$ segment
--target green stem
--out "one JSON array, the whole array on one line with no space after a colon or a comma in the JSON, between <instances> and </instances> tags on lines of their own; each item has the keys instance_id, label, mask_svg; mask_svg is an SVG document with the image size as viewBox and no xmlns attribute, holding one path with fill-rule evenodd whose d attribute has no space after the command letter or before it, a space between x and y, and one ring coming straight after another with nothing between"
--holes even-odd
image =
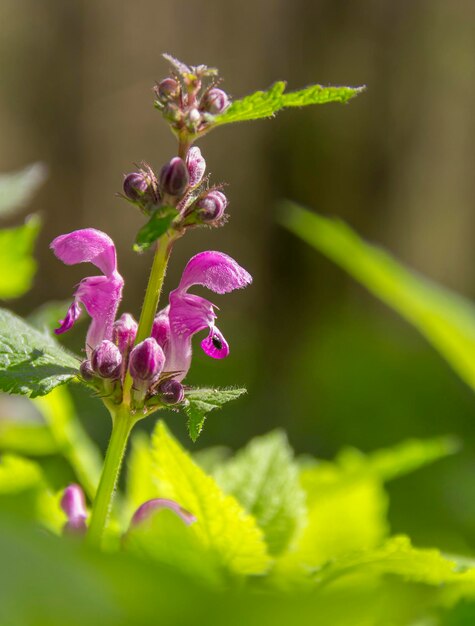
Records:
<instances>
[{"instance_id":1,"label":"green stem","mask_svg":"<svg viewBox=\"0 0 475 626\"><path fill-rule=\"evenodd\" d=\"M106 455L99 485L94 501L89 528L88 539L90 544L100 547L102 538L108 519L112 504L112 501L129 436L135 421L130 414L129 406L121 405L115 412L111 411L113 422L112 432Z\"/></svg>"},{"instance_id":2,"label":"green stem","mask_svg":"<svg viewBox=\"0 0 475 626\"><path fill-rule=\"evenodd\" d=\"M148 283L138 326L135 344L136 345L151 335L152 328L158 305L174 238L174 236L167 233L157 240L155 254ZM123 388L123 401L126 405L130 405L130 394L133 382L129 372L126 373Z\"/></svg>"}]
</instances>

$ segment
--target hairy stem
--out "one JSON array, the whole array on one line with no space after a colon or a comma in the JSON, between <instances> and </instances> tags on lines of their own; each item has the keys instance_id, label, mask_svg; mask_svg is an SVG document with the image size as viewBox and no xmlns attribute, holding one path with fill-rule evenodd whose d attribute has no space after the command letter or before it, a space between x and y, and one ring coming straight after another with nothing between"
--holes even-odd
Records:
<instances>
[{"instance_id":1,"label":"hairy stem","mask_svg":"<svg viewBox=\"0 0 475 626\"><path fill-rule=\"evenodd\" d=\"M135 345L139 343L150 336L152 330L154 318L156 314L168 263L174 239L173 235L167 233L157 240L155 254L144 299L136 336ZM126 405L130 405L130 394L133 382L129 372L126 373L123 388L123 401Z\"/></svg>"},{"instance_id":2,"label":"hairy stem","mask_svg":"<svg viewBox=\"0 0 475 626\"><path fill-rule=\"evenodd\" d=\"M104 531L106 527L121 466L130 433L135 422L127 406L122 405L115 411L111 409L113 421L112 431L97 492L94 500L88 534L88 543L100 547Z\"/></svg>"}]
</instances>

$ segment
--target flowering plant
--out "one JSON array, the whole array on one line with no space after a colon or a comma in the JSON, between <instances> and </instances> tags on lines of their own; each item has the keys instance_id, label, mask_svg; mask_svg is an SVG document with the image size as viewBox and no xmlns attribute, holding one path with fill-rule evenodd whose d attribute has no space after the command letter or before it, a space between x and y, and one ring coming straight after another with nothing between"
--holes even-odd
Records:
<instances>
[{"instance_id":1,"label":"flowering plant","mask_svg":"<svg viewBox=\"0 0 475 626\"><path fill-rule=\"evenodd\" d=\"M140 315L118 314L125 285L120 272L115 245L109 235L91 227L56 236L50 245L55 256L66 265L91 263L101 274L84 277L75 289L71 305L63 311L55 333L58 337L70 330L82 314L91 318L80 358L68 352L50 335L5 310L0 310L0 388L6 393L29 396L44 418L43 441L36 431L33 445L20 428L15 454L5 455L0 466L0 505L8 501L27 509L26 517L61 539L21 535L21 541L0 515L0 546L7 559L28 545L28 565L35 573L35 554L53 563L52 571L41 572L50 587L37 596L55 600L43 610L48 623L105 623L150 623L160 611L165 623L190 622L208 624L229 620L247 624L263 611L276 625L290 622L298 612L303 622L346 626L351 604L351 623L363 626L386 624L408 625L428 616L439 619L442 609L475 594L475 570L467 560L413 547L407 536L388 536L386 482L456 451L459 443L450 438L414 441L366 456L349 448L333 462L295 459L285 435L278 430L255 439L232 457L215 448L191 457L159 420L151 437L138 435L132 443L125 489L114 499L131 431L138 422L166 408L184 414L193 443L201 433L208 413L239 397L245 389L192 388L186 379L192 363L193 336L204 331L200 348L213 359L229 357L231 345L217 326L216 304L192 291L196 285L220 295L251 285L251 274L223 251L202 251L187 262L178 284L163 302L162 286L174 246L186 233L200 227L220 228L226 223L228 202L222 186L212 184L197 140L223 124L269 117L282 108L351 100L362 89L314 86L286 94L284 82L234 102L218 85L217 71L202 65L192 68L168 56L172 72L154 88L155 105L178 140L177 154L156 173L147 163L124 177L122 197L145 218L133 245L138 254L153 251L151 271ZM474 320L459 324L457 304L436 288L420 283L390 259L365 244L343 226L287 203L279 221L339 263L419 327L473 387L473 367L466 358L466 343L473 340ZM107 407L112 419L112 435L103 460L79 423L64 383L80 382ZM60 485L52 485L40 463L29 458L46 452L66 460L69 470ZM10 624L45 623L27 619L29 596L23 610L0 601L0 621ZM17 245L27 237L31 244L33 221L12 234ZM70 585L61 574L65 558L70 560L75 579ZM60 602L49 590L58 587L70 601ZM25 560L11 558L23 566L21 584L28 574ZM25 263L32 246L25 245Z\"/></svg>"}]
</instances>

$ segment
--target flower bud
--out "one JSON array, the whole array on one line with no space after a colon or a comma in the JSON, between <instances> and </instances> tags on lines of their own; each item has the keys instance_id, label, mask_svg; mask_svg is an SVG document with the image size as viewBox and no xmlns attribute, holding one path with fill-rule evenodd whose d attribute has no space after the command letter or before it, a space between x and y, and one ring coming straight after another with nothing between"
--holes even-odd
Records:
<instances>
[{"instance_id":1,"label":"flower bud","mask_svg":"<svg viewBox=\"0 0 475 626\"><path fill-rule=\"evenodd\" d=\"M186 525L189 525L196 522L196 517L188 511L180 506L178 503L172 500L160 498L156 498L147 501L140 506L133 515L131 522L131 526L135 526L140 523L150 518L154 511L165 509L171 510L179 516Z\"/></svg>"},{"instance_id":2,"label":"flower bud","mask_svg":"<svg viewBox=\"0 0 475 626\"><path fill-rule=\"evenodd\" d=\"M198 185L201 181L204 175L206 168L206 162L201 153L200 148L195 146L191 148L188 152L186 159L186 163L188 171L189 177L189 184L192 188Z\"/></svg>"},{"instance_id":3,"label":"flower bud","mask_svg":"<svg viewBox=\"0 0 475 626\"><path fill-rule=\"evenodd\" d=\"M84 381L89 382L93 380L95 375L91 365L91 362L88 360L84 360L80 365L79 372L80 370L80 374Z\"/></svg>"},{"instance_id":4,"label":"flower bud","mask_svg":"<svg viewBox=\"0 0 475 626\"><path fill-rule=\"evenodd\" d=\"M180 403L184 400L184 389L182 384L178 380L169 379L160 384L158 391L161 397L161 400L166 404L174 405Z\"/></svg>"},{"instance_id":5,"label":"flower bud","mask_svg":"<svg viewBox=\"0 0 475 626\"><path fill-rule=\"evenodd\" d=\"M154 338L150 337L134 347L130 354L129 363L129 369L136 387L143 389L145 385L152 383L157 379L163 369L165 362L165 356L162 349Z\"/></svg>"},{"instance_id":6,"label":"flower bud","mask_svg":"<svg viewBox=\"0 0 475 626\"><path fill-rule=\"evenodd\" d=\"M115 379L119 377L122 361L122 356L117 346L112 341L104 340L93 350L91 357L91 365L94 372L103 378L108 379Z\"/></svg>"},{"instance_id":7,"label":"flower bud","mask_svg":"<svg viewBox=\"0 0 475 626\"><path fill-rule=\"evenodd\" d=\"M157 96L160 101L165 102L175 99L178 95L180 90L180 85L175 79L168 77L161 81L158 85L155 91Z\"/></svg>"},{"instance_id":8,"label":"flower bud","mask_svg":"<svg viewBox=\"0 0 475 626\"><path fill-rule=\"evenodd\" d=\"M171 196L181 196L187 187L189 180L189 176L187 168L184 161L179 157L174 157L171 161L162 168L160 175L160 186L163 192Z\"/></svg>"},{"instance_id":9,"label":"flower bud","mask_svg":"<svg viewBox=\"0 0 475 626\"><path fill-rule=\"evenodd\" d=\"M227 94L222 90L218 88L212 88L203 95L201 102L201 108L205 111L213 115L221 114L229 105L229 98Z\"/></svg>"},{"instance_id":10,"label":"flower bud","mask_svg":"<svg viewBox=\"0 0 475 626\"><path fill-rule=\"evenodd\" d=\"M126 175L123 184L124 193L132 202L147 201L157 203L160 199L158 191L157 179L153 171L148 165L144 164L144 169L142 169L137 172L133 172Z\"/></svg>"},{"instance_id":11,"label":"flower bud","mask_svg":"<svg viewBox=\"0 0 475 626\"><path fill-rule=\"evenodd\" d=\"M162 311L155 317L152 328L151 337L155 339L162 349L165 350L166 349L170 334L170 324L168 314L168 307Z\"/></svg>"},{"instance_id":12,"label":"flower bud","mask_svg":"<svg viewBox=\"0 0 475 626\"><path fill-rule=\"evenodd\" d=\"M112 333L113 341L117 346L120 352L124 356L132 348L135 341L138 325L133 316L125 312L119 319L114 322Z\"/></svg>"},{"instance_id":13,"label":"flower bud","mask_svg":"<svg viewBox=\"0 0 475 626\"><path fill-rule=\"evenodd\" d=\"M62 509L67 516L68 520L64 526L63 532L69 534L84 534L87 529L86 524L87 514L84 494L80 486L76 484L71 484L65 489L62 497L60 503Z\"/></svg>"},{"instance_id":14,"label":"flower bud","mask_svg":"<svg viewBox=\"0 0 475 626\"><path fill-rule=\"evenodd\" d=\"M148 182L145 176L140 172L133 172L126 175L124 180L123 185L124 194L132 201L137 201L147 191L148 187Z\"/></svg>"},{"instance_id":15,"label":"flower bud","mask_svg":"<svg viewBox=\"0 0 475 626\"><path fill-rule=\"evenodd\" d=\"M198 199L195 206L199 216L203 222L212 222L220 219L223 215L227 205L227 198L221 191L214 189L206 194L206 195Z\"/></svg>"}]
</instances>

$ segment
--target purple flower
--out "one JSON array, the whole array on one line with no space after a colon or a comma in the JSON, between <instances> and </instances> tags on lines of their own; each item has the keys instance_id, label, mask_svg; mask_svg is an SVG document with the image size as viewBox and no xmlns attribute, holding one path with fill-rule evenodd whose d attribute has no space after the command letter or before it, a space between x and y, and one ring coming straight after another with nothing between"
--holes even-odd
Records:
<instances>
[{"instance_id":1,"label":"purple flower","mask_svg":"<svg viewBox=\"0 0 475 626\"><path fill-rule=\"evenodd\" d=\"M82 304L92 319L86 338L86 352L89 357L96 346L104 339L111 340L113 325L122 294L124 280L117 270L117 265L115 245L109 236L98 230L89 228L72 232L55 238L50 246L57 257L67 265L72 265L84 262L90 262L103 272L103 276L93 276L85 278L80 282L74 294L74 299L64 319L60 321L60 327L54 331L57 335L63 333L71 328L81 313Z\"/></svg>"},{"instance_id":2,"label":"purple flower","mask_svg":"<svg viewBox=\"0 0 475 626\"><path fill-rule=\"evenodd\" d=\"M86 524L87 514L84 494L80 486L76 484L70 484L64 491L60 504L62 509L67 516L68 520L64 526L63 532L67 534L84 534L87 529Z\"/></svg>"},{"instance_id":3,"label":"purple flower","mask_svg":"<svg viewBox=\"0 0 475 626\"><path fill-rule=\"evenodd\" d=\"M154 331L156 337L159 327L162 335L160 342L164 349L166 360L164 369L168 372L176 372L175 380L182 381L190 367L192 351L191 339L193 335L202 330L208 328L210 333L201 343L201 347L208 356L218 359L228 357L229 347L223 335L215 325L216 314L214 304L202 297L187 292L193 285L201 285L219 294L223 294L246 286L252 282L251 275L233 259L224 253L212 251L206 251L198 254L191 259L185 268L178 288L171 292L169 298L170 305L159 313L156 319L160 321ZM162 337L167 325L165 321L167 312L169 325L168 337Z\"/></svg>"},{"instance_id":4,"label":"purple flower","mask_svg":"<svg viewBox=\"0 0 475 626\"><path fill-rule=\"evenodd\" d=\"M135 526L149 518L154 511L163 509L167 509L171 510L179 516L186 525L190 525L196 521L196 517L192 514L180 506L179 504L172 500L160 498L156 498L147 501L140 506L133 515L131 522L131 526Z\"/></svg>"}]
</instances>

